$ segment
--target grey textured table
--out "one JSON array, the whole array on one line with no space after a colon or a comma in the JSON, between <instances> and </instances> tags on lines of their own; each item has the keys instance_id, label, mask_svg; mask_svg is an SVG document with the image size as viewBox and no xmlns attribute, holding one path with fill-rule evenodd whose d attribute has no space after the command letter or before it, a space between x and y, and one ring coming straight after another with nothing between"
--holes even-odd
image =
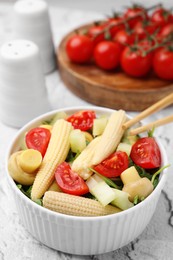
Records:
<instances>
[{"instance_id":1,"label":"grey textured table","mask_svg":"<svg viewBox=\"0 0 173 260\"><path fill-rule=\"evenodd\" d=\"M173 200L173 179L172 166L169 170L169 176L165 187L162 193L154 215L151 221L143 233L134 241L123 248L103 255L93 256L77 256L65 254L51 249L45 246L38 241L34 239L22 224L16 210L15 204L6 179L5 166L5 156L7 147L18 130L4 125L0 121L0 260L45 260L49 259L53 260L58 259L68 260L70 259L74 260L81 259L87 260L91 259L106 260L116 259L123 260L169 260L173 259L173 210L172 206ZM85 23L97 18L101 18L103 15L93 12L89 12L59 8L54 5L50 7L50 15L55 46L57 47L63 35L80 24ZM50 101L53 109L64 107L79 105L87 105L87 103L75 96L70 92L66 88L60 79L57 70L46 77L47 88ZM12 4L0 3L0 44L12 37L11 13L12 9ZM161 127L156 130L156 134L161 140L167 151L169 162L173 164L173 123L165 127ZM169 107L146 120L143 122L147 122L156 119L172 114L173 108ZM137 113L130 113L131 116Z\"/></svg>"}]
</instances>

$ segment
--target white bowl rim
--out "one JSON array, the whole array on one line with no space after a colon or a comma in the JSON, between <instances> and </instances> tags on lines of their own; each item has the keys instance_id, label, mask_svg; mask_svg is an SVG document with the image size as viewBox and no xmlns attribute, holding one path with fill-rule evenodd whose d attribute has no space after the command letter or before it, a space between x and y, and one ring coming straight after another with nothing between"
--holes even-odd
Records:
<instances>
[{"instance_id":1,"label":"white bowl rim","mask_svg":"<svg viewBox=\"0 0 173 260\"><path fill-rule=\"evenodd\" d=\"M156 187L152 193L143 201L133 207L123 211L113 214L102 216L87 216L89 217L83 216L78 216L68 215L61 213L55 212L43 207L34 202L30 199L18 189L14 181L10 175L9 176L8 167L8 160L11 153L11 149L14 144L16 139L31 125L38 122L38 121L43 120L47 117L52 116L58 112L63 112L85 110L93 110L103 112L111 112L116 110L108 108L89 105L87 106L82 106L66 107L53 110L49 112L43 114L37 117L30 121L21 128L14 137L7 150L7 152L5 160L5 168L7 175L8 181L12 186L16 193L17 192L19 196L22 196L22 199L26 201L26 203L33 207L37 210L39 210L57 218L59 217L69 219L84 221L95 221L103 219L110 219L118 217L128 214L130 212L136 211L139 208L144 206L148 201L154 197L156 192L160 190L161 191L166 181L168 168L167 170L167 168L163 170L161 179ZM163 146L157 138L155 138L158 144L161 151L163 161L166 166L168 163L167 155ZM127 114L128 116L128 111Z\"/></svg>"}]
</instances>

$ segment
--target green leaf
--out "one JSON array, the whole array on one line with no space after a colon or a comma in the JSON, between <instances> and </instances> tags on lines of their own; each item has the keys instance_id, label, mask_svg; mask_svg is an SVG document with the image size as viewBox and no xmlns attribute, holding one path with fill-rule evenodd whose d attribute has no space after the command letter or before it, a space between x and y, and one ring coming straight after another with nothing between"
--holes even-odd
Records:
<instances>
[{"instance_id":1,"label":"green leaf","mask_svg":"<svg viewBox=\"0 0 173 260\"><path fill-rule=\"evenodd\" d=\"M135 205L137 205L139 202L139 196L137 194L134 198L133 203Z\"/></svg>"},{"instance_id":2,"label":"green leaf","mask_svg":"<svg viewBox=\"0 0 173 260\"><path fill-rule=\"evenodd\" d=\"M42 199L38 199L34 201L35 203L41 206L43 205L43 203Z\"/></svg>"}]
</instances>

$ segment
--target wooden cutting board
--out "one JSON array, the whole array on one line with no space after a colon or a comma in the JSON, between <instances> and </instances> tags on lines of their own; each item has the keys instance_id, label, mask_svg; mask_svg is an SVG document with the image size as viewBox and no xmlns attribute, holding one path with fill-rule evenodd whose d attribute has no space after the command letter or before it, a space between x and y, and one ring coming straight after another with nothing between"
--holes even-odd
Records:
<instances>
[{"instance_id":1,"label":"wooden cutting board","mask_svg":"<svg viewBox=\"0 0 173 260\"><path fill-rule=\"evenodd\" d=\"M159 79L152 73L143 79L132 78L128 76L119 69L114 71L109 72L102 70L97 67L92 63L85 65L80 65L70 62L66 54L65 48L68 38L72 36L75 32L73 31L63 38L61 42L57 51L57 56L59 72L62 79L66 86L75 94L86 101L95 105L107 107L115 109L123 109L127 111L139 111L143 110L164 97L173 91L173 82L161 80ZM87 29L91 24L80 27L76 29L80 32Z\"/></svg>"}]
</instances>

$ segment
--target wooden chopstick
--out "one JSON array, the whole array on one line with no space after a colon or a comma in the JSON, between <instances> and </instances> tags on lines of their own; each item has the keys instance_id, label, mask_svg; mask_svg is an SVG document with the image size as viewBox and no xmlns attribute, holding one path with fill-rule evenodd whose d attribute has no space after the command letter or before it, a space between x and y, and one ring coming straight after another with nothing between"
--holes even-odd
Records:
<instances>
[{"instance_id":1,"label":"wooden chopstick","mask_svg":"<svg viewBox=\"0 0 173 260\"><path fill-rule=\"evenodd\" d=\"M129 132L129 135L134 135L139 134L143 132L147 131L159 126L167 124L173 122L173 115L169 116L168 116L162 119L160 119L146 125L133 129L132 128Z\"/></svg>"},{"instance_id":2,"label":"wooden chopstick","mask_svg":"<svg viewBox=\"0 0 173 260\"><path fill-rule=\"evenodd\" d=\"M139 114L135 117L131 119L124 124L123 123L123 128L126 129L130 127L141 120L158 111L161 110L161 109L166 107L173 103L173 93L170 94L164 98L154 104Z\"/></svg>"}]
</instances>

